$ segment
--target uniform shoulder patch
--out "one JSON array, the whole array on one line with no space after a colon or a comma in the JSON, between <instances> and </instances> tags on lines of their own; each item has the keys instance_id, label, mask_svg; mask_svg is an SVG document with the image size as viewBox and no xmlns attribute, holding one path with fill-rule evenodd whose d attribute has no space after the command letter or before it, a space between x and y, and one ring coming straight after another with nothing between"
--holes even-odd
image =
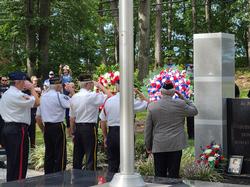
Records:
<instances>
[{"instance_id":1,"label":"uniform shoulder patch","mask_svg":"<svg viewBox=\"0 0 250 187\"><path fill-rule=\"evenodd\" d=\"M66 100L69 100L69 97L68 96L64 96L62 97Z\"/></svg>"},{"instance_id":2,"label":"uniform shoulder patch","mask_svg":"<svg viewBox=\"0 0 250 187\"><path fill-rule=\"evenodd\" d=\"M30 96L26 95L21 96L26 100L29 100L30 98Z\"/></svg>"}]
</instances>

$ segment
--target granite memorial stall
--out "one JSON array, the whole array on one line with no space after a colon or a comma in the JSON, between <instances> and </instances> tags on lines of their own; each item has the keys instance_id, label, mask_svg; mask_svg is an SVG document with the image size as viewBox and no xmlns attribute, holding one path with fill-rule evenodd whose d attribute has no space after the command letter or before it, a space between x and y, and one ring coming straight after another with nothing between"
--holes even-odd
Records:
<instances>
[{"instance_id":1,"label":"granite memorial stall","mask_svg":"<svg viewBox=\"0 0 250 187\"><path fill-rule=\"evenodd\" d=\"M204 147L214 141L218 144L221 144L225 155L227 154L227 143L226 132L227 128L226 104L226 98L234 98L234 76L235 72L234 61L235 56L234 35L223 33L208 33L204 34L194 34L194 93L195 103L198 109L199 113L195 118L195 153L197 158L201 151L201 146Z\"/></svg>"}]
</instances>

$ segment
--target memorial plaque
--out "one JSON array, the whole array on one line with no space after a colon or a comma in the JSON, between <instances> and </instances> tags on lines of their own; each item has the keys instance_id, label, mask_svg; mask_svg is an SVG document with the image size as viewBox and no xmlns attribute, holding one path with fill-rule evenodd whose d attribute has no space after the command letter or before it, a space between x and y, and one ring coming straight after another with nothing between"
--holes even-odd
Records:
<instances>
[{"instance_id":1,"label":"memorial plaque","mask_svg":"<svg viewBox=\"0 0 250 187\"><path fill-rule=\"evenodd\" d=\"M228 99L227 102L227 117L228 115L227 121L228 133L227 131L228 143L228 150L229 156L232 155L239 155L244 156L244 158L242 168L242 174L250 174L250 99Z\"/></svg>"}]
</instances>

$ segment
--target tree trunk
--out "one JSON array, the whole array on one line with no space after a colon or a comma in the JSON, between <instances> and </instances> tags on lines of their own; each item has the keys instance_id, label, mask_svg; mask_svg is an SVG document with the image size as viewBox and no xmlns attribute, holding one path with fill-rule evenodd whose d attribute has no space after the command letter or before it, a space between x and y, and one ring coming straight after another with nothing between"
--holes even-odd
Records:
<instances>
[{"instance_id":1,"label":"tree trunk","mask_svg":"<svg viewBox=\"0 0 250 187\"><path fill-rule=\"evenodd\" d=\"M247 38L248 42L248 48L247 55L248 65L250 69L250 24L248 27L248 32L247 34L248 38L247 36L248 40ZM249 3L250 5L250 2Z\"/></svg>"},{"instance_id":2,"label":"tree trunk","mask_svg":"<svg viewBox=\"0 0 250 187\"><path fill-rule=\"evenodd\" d=\"M112 16L113 16L115 22L114 27L114 45L115 49L114 54L114 59L116 64L119 63L119 17L118 2L119 4L118 0L110 0L110 7L112 12Z\"/></svg>"},{"instance_id":3,"label":"tree trunk","mask_svg":"<svg viewBox=\"0 0 250 187\"><path fill-rule=\"evenodd\" d=\"M248 23L248 32L247 37L248 35L247 39L248 37L247 41L248 39L248 48L247 55L248 65L250 69L250 23ZM250 0L248 0L248 11L250 8Z\"/></svg>"},{"instance_id":4,"label":"tree trunk","mask_svg":"<svg viewBox=\"0 0 250 187\"><path fill-rule=\"evenodd\" d=\"M168 43L171 48L172 34L172 17L173 19L172 10L172 4L173 6L172 0L169 0L168 3Z\"/></svg>"},{"instance_id":5,"label":"tree trunk","mask_svg":"<svg viewBox=\"0 0 250 187\"><path fill-rule=\"evenodd\" d=\"M139 0L139 13L138 17L139 21L139 54L138 67L139 71L138 76L139 80L141 81L147 76L149 69L148 67L150 59L149 53L150 51L150 40L149 36L150 32L150 0Z\"/></svg>"},{"instance_id":6,"label":"tree trunk","mask_svg":"<svg viewBox=\"0 0 250 187\"><path fill-rule=\"evenodd\" d=\"M156 14L155 31L155 64L154 68L156 69L161 66L162 57L161 54L161 38L162 22L162 0L156 0Z\"/></svg>"},{"instance_id":7,"label":"tree trunk","mask_svg":"<svg viewBox=\"0 0 250 187\"><path fill-rule=\"evenodd\" d=\"M197 31L197 26L196 11L196 0L192 0L192 22L193 28L192 29L194 35Z\"/></svg>"},{"instance_id":8,"label":"tree trunk","mask_svg":"<svg viewBox=\"0 0 250 187\"><path fill-rule=\"evenodd\" d=\"M41 74L43 78L47 77L47 76L49 69L48 53L49 41L49 21L48 23L50 12L50 0L40 0L39 3L39 15L42 20L42 24L40 25L39 34L39 39L38 48L40 53L41 69Z\"/></svg>"},{"instance_id":9,"label":"tree trunk","mask_svg":"<svg viewBox=\"0 0 250 187\"><path fill-rule=\"evenodd\" d=\"M36 59L35 48L35 27L33 23L32 24L32 20L34 17L34 1L32 0L27 0L25 1L26 9L26 42L27 60L27 72L28 76L30 76L34 75Z\"/></svg>"},{"instance_id":10,"label":"tree trunk","mask_svg":"<svg viewBox=\"0 0 250 187\"><path fill-rule=\"evenodd\" d=\"M207 32L211 32L211 0L205 0L205 18L207 26Z\"/></svg>"},{"instance_id":11,"label":"tree trunk","mask_svg":"<svg viewBox=\"0 0 250 187\"><path fill-rule=\"evenodd\" d=\"M105 36L104 25L100 24L100 28L99 26L101 37L102 35L101 42L101 63L106 65L107 64L107 60L106 47ZM105 16L103 14L103 0L100 0L99 9L99 13L100 17L101 17Z\"/></svg>"}]
</instances>

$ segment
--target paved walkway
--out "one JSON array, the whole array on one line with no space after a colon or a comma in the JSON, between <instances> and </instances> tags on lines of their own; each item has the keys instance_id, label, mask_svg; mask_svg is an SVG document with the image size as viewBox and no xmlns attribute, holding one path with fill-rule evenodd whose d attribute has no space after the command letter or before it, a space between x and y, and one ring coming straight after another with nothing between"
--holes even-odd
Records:
<instances>
[{"instance_id":1,"label":"paved walkway","mask_svg":"<svg viewBox=\"0 0 250 187\"><path fill-rule=\"evenodd\" d=\"M32 177L39 176L44 174L44 172L41 172L33 170L28 169L27 174L27 178ZM0 168L0 183L2 183L6 181L6 169L4 169Z\"/></svg>"}]
</instances>

